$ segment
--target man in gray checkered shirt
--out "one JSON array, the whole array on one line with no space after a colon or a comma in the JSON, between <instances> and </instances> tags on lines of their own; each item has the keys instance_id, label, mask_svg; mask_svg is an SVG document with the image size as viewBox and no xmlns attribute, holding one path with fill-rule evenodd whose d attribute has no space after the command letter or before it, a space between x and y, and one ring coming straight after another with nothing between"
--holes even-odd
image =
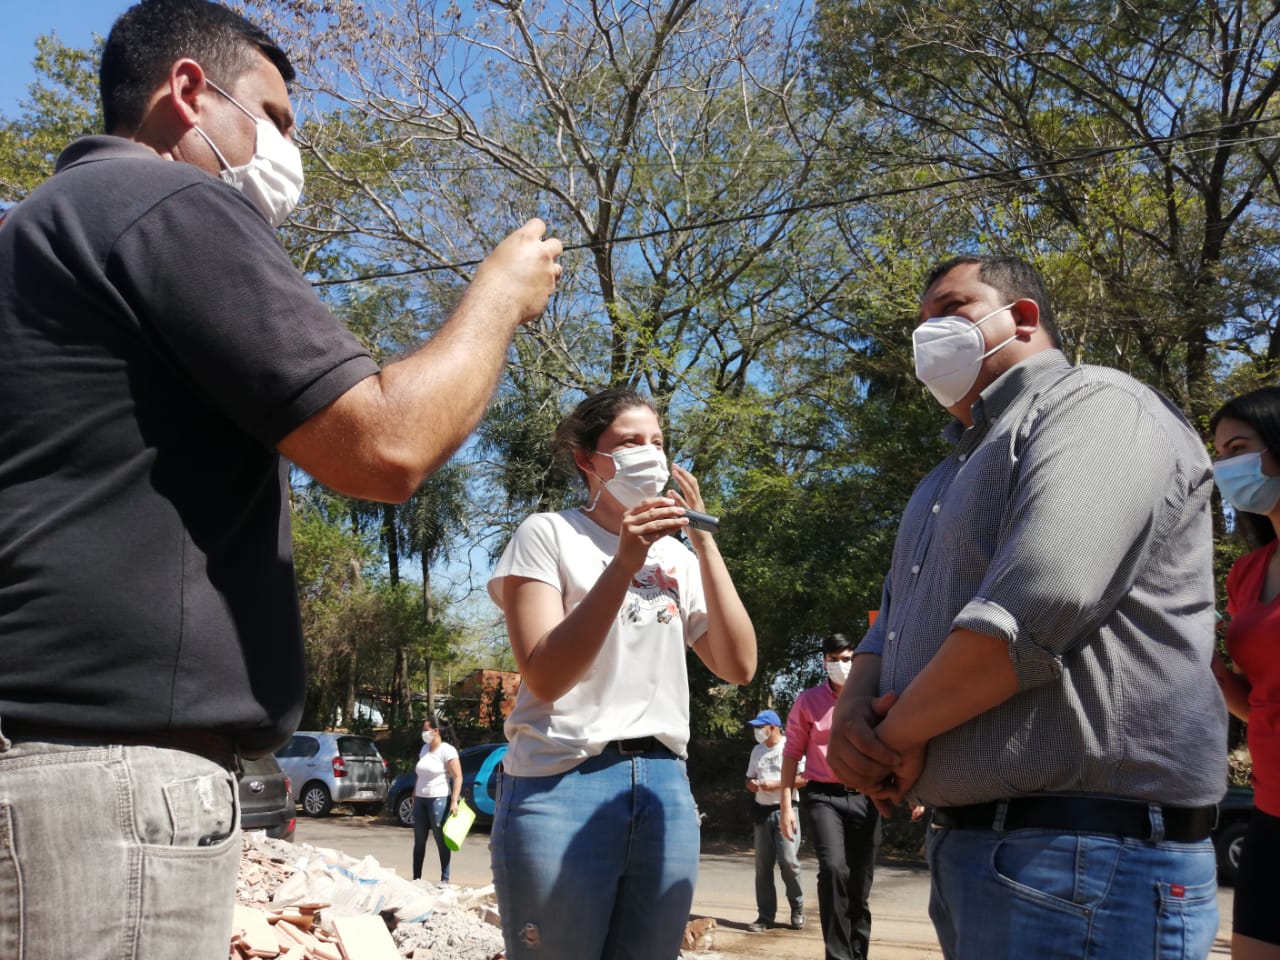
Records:
<instances>
[{"instance_id":1,"label":"man in gray checkered shirt","mask_svg":"<svg viewBox=\"0 0 1280 960\"><path fill-rule=\"evenodd\" d=\"M843 781L874 796L884 811L908 795L935 809L926 847L933 876L930 912L948 960L1206 957L1217 930L1215 859L1209 836L1216 803L1225 790L1225 707L1210 670L1214 623L1210 512L1211 468L1203 443L1179 412L1160 394L1115 369L1071 365L1062 352L1042 281L1031 266L1012 257L963 257L941 264L929 274L914 338L917 374L954 419L944 434L955 448L918 486L904 511L878 618L861 643L833 720L829 762Z\"/></svg>"}]
</instances>

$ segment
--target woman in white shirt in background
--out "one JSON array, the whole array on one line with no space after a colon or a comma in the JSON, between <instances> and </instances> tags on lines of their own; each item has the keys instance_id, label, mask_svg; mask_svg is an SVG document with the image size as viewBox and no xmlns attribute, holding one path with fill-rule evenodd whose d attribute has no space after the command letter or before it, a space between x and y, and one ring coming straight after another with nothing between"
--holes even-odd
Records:
<instances>
[{"instance_id":1,"label":"woman in white shirt in background","mask_svg":"<svg viewBox=\"0 0 1280 960\"><path fill-rule=\"evenodd\" d=\"M421 878L428 832L434 835L441 865L441 883L449 883L451 852L446 844L443 831L445 820L457 812L462 783L462 773L457 749L443 740L440 729L432 718L423 721L422 733L423 745L415 770L416 778L413 807L414 839L412 866L414 881Z\"/></svg>"},{"instance_id":2,"label":"woman in white shirt in background","mask_svg":"<svg viewBox=\"0 0 1280 960\"><path fill-rule=\"evenodd\" d=\"M688 647L718 676L734 684L749 683L756 665L756 636L711 533L688 526L685 509L704 509L696 478L678 466L669 468L679 490L662 493L669 476L659 419L649 398L616 388L585 399L556 431L557 452L570 459L587 487L587 502L579 509L532 515L517 528L489 583L490 595L503 610L522 684L505 730L509 741L491 838L491 857L508 959L515 960L622 958L673 960L679 953L696 879L701 834L685 762L689 730ZM686 534L692 551L671 534Z\"/></svg>"}]
</instances>

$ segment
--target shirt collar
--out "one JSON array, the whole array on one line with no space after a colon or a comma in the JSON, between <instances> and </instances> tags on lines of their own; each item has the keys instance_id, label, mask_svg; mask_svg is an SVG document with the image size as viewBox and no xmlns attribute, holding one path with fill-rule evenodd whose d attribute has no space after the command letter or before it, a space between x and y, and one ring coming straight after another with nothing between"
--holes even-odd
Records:
<instances>
[{"instance_id":1,"label":"shirt collar","mask_svg":"<svg viewBox=\"0 0 1280 960\"><path fill-rule=\"evenodd\" d=\"M1060 349L1047 349L1034 354L1008 370L982 391L971 407L974 428L980 427L989 421L998 419L1018 397L1028 390L1035 390L1044 384L1055 380L1072 366ZM943 438L954 445L968 428L958 420L952 420L943 431Z\"/></svg>"},{"instance_id":2,"label":"shirt collar","mask_svg":"<svg viewBox=\"0 0 1280 960\"><path fill-rule=\"evenodd\" d=\"M154 151L140 143L120 137L105 135L90 135L78 139L67 146L58 157L55 172L59 172L76 163L119 158L141 158L162 159Z\"/></svg>"}]
</instances>

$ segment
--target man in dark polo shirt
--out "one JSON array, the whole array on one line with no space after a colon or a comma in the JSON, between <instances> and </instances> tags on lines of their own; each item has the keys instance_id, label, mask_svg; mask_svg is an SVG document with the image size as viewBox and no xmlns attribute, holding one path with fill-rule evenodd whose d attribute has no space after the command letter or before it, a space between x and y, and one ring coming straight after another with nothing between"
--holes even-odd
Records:
<instances>
[{"instance_id":1,"label":"man in dark polo shirt","mask_svg":"<svg viewBox=\"0 0 1280 960\"><path fill-rule=\"evenodd\" d=\"M274 237L302 189L285 54L253 24L207 0L144 0L116 21L103 52L101 87L108 136L90 136L67 147L52 178L9 213L0 231L0 703L0 958L226 958L240 849L233 772L238 754L264 754L286 739L301 715L304 664L290 549L285 458L341 493L376 500L401 501L456 450L482 415L516 328L540 314L556 284L560 246L533 220L504 240L481 265L453 315L421 351L381 370L314 294Z\"/></svg>"}]
</instances>

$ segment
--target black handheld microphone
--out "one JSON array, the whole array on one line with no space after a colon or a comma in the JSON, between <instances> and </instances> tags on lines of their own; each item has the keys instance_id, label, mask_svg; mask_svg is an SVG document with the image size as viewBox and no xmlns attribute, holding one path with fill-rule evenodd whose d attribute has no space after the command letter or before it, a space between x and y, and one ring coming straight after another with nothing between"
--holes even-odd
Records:
<instances>
[{"instance_id":1,"label":"black handheld microphone","mask_svg":"<svg viewBox=\"0 0 1280 960\"><path fill-rule=\"evenodd\" d=\"M714 533L718 533L720 528L720 522L719 518L708 514L686 509L685 515L690 522L690 526L703 531Z\"/></svg>"}]
</instances>

